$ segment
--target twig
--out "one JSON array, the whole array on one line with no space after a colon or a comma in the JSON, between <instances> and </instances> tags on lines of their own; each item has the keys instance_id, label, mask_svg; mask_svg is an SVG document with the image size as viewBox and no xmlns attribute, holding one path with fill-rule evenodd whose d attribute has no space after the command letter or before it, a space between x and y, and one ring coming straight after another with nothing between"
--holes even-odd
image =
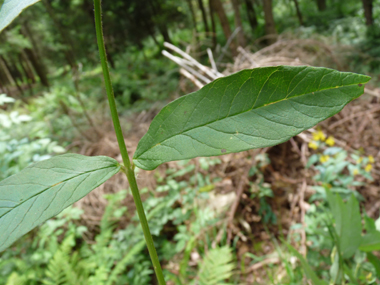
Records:
<instances>
[{"instance_id":1,"label":"twig","mask_svg":"<svg viewBox=\"0 0 380 285\"><path fill-rule=\"evenodd\" d=\"M221 76L225 76L224 75L218 72L216 64L213 57L213 54L210 48L207 48L207 52L209 57L212 68L215 72L220 74Z\"/></svg>"},{"instance_id":2,"label":"twig","mask_svg":"<svg viewBox=\"0 0 380 285\"><path fill-rule=\"evenodd\" d=\"M270 257L272 258L268 258L260 262L256 263L249 268L246 272L246 274L250 273L259 269L267 265L272 264L276 264L280 262L280 258L278 257Z\"/></svg>"},{"instance_id":3,"label":"twig","mask_svg":"<svg viewBox=\"0 0 380 285\"><path fill-rule=\"evenodd\" d=\"M231 227L233 226L233 220L239 204L240 202L241 197L243 193L245 184L246 184L249 171L251 167L251 164L248 164L242 172L241 179L237 188L236 197L234 202L231 208L228 218L228 226ZM230 230L228 233L227 243L230 244L232 237L232 233Z\"/></svg>"},{"instance_id":4,"label":"twig","mask_svg":"<svg viewBox=\"0 0 380 285\"><path fill-rule=\"evenodd\" d=\"M369 90L368 88L365 88L365 93L366 93L370 95L374 96L378 98L380 98L380 89L377 88L373 90Z\"/></svg>"},{"instance_id":5,"label":"twig","mask_svg":"<svg viewBox=\"0 0 380 285\"><path fill-rule=\"evenodd\" d=\"M224 55L226 52L232 41L236 36L241 29L241 27L237 27L232 34L228 39L226 44L225 45L222 49L222 53L221 54L217 60L217 62L219 62L223 59Z\"/></svg>"},{"instance_id":6,"label":"twig","mask_svg":"<svg viewBox=\"0 0 380 285\"><path fill-rule=\"evenodd\" d=\"M249 55L243 48L239 46L237 50L250 62L253 67L259 67L259 66Z\"/></svg>"},{"instance_id":7,"label":"twig","mask_svg":"<svg viewBox=\"0 0 380 285\"><path fill-rule=\"evenodd\" d=\"M215 74L211 69L201 64L192 57L187 53L182 51L182 50L171 44L166 42L164 42L164 46L176 52L182 56L190 62L195 66L205 73L214 80L215 79L219 77L223 77L224 75L219 73Z\"/></svg>"},{"instance_id":8,"label":"twig","mask_svg":"<svg viewBox=\"0 0 380 285\"><path fill-rule=\"evenodd\" d=\"M369 217L373 217L376 211L379 210L380 206L380 201L377 201L367 212L367 214Z\"/></svg>"},{"instance_id":9,"label":"twig","mask_svg":"<svg viewBox=\"0 0 380 285\"><path fill-rule=\"evenodd\" d=\"M183 59L180 58L171 54L165 50L164 51L163 49L162 54L170 59L188 71L193 74L199 79L203 81L207 84L211 82L211 80L207 78L195 70L184 63Z\"/></svg>"},{"instance_id":10,"label":"twig","mask_svg":"<svg viewBox=\"0 0 380 285\"><path fill-rule=\"evenodd\" d=\"M374 113L380 111L380 105L375 105L372 109L356 113L352 114L352 115L342 119L332 124L327 128L330 130L331 130L340 125L355 118L356 117L364 116L370 113Z\"/></svg>"},{"instance_id":11,"label":"twig","mask_svg":"<svg viewBox=\"0 0 380 285\"><path fill-rule=\"evenodd\" d=\"M301 212L301 223L303 227L302 226L301 233L301 251L304 256L305 258L307 253L306 241L306 237L305 226L306 228L305 219L305 215L306 211L304 203L304 196L307 186L306 179L304 178L302 185L300 189L299 198L299 204Z\"/></svg>"},{"instance_id":12,"label":"twig","mask_svg":"<svg viewBox=\"0 0 380 285\"><path fill-rule=\"evenodd\" d=\"M196 77L183 68L181 68L180 71L180 73L189 79L200 89L205 85L201 83L201 82L196 79Z\"/></svg>"}]
</instances>

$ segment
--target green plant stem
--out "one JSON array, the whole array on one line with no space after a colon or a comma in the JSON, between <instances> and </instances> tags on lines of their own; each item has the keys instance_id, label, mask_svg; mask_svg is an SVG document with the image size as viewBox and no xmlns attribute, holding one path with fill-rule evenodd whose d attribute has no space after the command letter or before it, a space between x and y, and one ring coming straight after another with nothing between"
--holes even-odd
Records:
<instances>
[{"instance_id":1,"label":"green plant stem","mask_svg":"<svg viewBox=\"0 0 380 285\"><path fill-rule=\"evenodd\" d=\"M158 257L149 228L136 181L134 172L134 168L131 164L128 154L121 128L116 106L115 100L110 77L107 60L103 36L101 13L101 0L94 0L95 14L95 22L97 39L103 74L108 99L110 107L111 115L124 166L122 170L127 176L134 200L149 252L154 268L159 284L162 285L166 284Z\"/></svg>"}]
</instances>

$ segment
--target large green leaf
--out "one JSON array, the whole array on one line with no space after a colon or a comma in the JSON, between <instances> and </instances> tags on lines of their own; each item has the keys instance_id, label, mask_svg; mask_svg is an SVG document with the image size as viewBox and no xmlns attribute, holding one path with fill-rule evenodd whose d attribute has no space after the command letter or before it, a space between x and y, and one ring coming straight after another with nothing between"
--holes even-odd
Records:
<instances>
[{"instance_id":1,"label":"large green leaf","mask_svg":"<svg viewBox=\"0 0 380 285\"><path fill-rule=\"evenodd\" d=\"M41 0L5 0L1 8L0 13L0 32L12 22L25 8L34 4Z\"/></svg>"},{"instance_id":2,"label":"large green leaf","mask_svg":"<svg viewBox=\"0 0 380 285\"><path fill-rule=\"evenodd\" d=\"M94 157L88 157L76 154L65 154L37 163L6 179L0 182L0 252L9 246L17 239L43 222L59 213L67 207L82 198L92 190L103 183L119 171L120 167L117 161L111 158L102 156Z\"/></svg>"},{"instance_id":3,"label":"large green leaf","mask_svg":"<svg viewBox=\"0 0 380 285\"><path fill-rule=\"evenodd\" d=\"M362 226L361 219L359 203L358 202L354 195L351 195L347 203L344 203L342 198L338 195L332 193L328 188L326 191L327 197L328 202L335 221L335 229L337 234L339 238L339 244L340 250L342 257L346 259L351 257L359 247L362 242L362 238L361 234L362 230Z\"/></svg>"},{"instance_id":4,"label":"large green leaf","mask_svg":"<svg viewBox=\"0 0 380 285\"><path fill-rule=\"evenodd\" d=\"M199 156L211 156L276 145L285 141L295 135L340 111L347 103L364 93L364 83L369 81L371 77L350 73L346 73L324 68L279 66L244 70L232 75L215 80L198 91L182 97L172 102L162 109L153 121L147 133L140 141L134 156L134 164L143 169L152 170L162 163L170 161L192 158Z\"/></svg>"}]
</instances>

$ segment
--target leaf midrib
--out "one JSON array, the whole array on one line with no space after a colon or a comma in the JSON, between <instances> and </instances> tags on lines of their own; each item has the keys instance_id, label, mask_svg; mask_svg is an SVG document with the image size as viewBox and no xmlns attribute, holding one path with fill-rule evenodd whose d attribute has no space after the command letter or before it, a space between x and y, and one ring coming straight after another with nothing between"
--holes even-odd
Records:
<instances>
[{"instance_id":1,"label":"leaf midrib","mask_svg":"<svg viewBox=\"0 0 380 285\"><path fill-rule=\"evenodd\" d=\"M10 208L11 209L0 216L0 220L4 217L9 213L25 203L26 202L41 194L50 189L57 186L62 183L64 183L72 179L74 179L82 175L83 175L100 170L101 170L114 167L115 166L106 166L108 167L97 168L99 169L83 172L79 174L56 183L60 183L59 184L55 184L47 187L27 199L24 200L15 206Z\"/></svg>"},{"instance_id":2,"label":"leaf midrib","mask_svg":"<svg viewBox=\"0 0 380 285\"><path fill-rule=\"evenodd\" d=\"M258 109L274 104L287 100L291 99L296 98L314 93L332 89L340 89L340 88L352 86L360 84L365 84L363 83L356 83L352 84L342 85L338 87L333 87L322 89L315 91L295 96L289 98L287 97L283 99L260 106L255 108L253 107L245 111L229 116L227 115L226 117L219 119L191 128L188 129L175 134L159 142L143 152L137 157L133 159L140 160L138 159L145 160L149 160L151 159L147 159L141 158L142 155L154 148L158 145L161 144L175 136L180 135L187 132L213 123L219 121L236 116Z\"/></svg>"}]
</instances>

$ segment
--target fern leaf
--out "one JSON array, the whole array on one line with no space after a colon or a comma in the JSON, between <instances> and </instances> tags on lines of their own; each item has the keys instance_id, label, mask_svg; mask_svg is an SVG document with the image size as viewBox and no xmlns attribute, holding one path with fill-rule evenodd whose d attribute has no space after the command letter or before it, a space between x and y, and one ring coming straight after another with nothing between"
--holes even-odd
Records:
<instances>
[{"instance_id":1,"label":"fern leaf","mask_svg":"<svg viewBox=\"0 0 380 285\"><path fill-rule=\"evenodd\" d=\"M211 249L203 260L200 267L198 274L199 285L212 285L229 284L227 283L223 283L233 275L234 264L232 263L233 257L231 250L228 246L219 248Z\"/></svg>"}]
</instances>

